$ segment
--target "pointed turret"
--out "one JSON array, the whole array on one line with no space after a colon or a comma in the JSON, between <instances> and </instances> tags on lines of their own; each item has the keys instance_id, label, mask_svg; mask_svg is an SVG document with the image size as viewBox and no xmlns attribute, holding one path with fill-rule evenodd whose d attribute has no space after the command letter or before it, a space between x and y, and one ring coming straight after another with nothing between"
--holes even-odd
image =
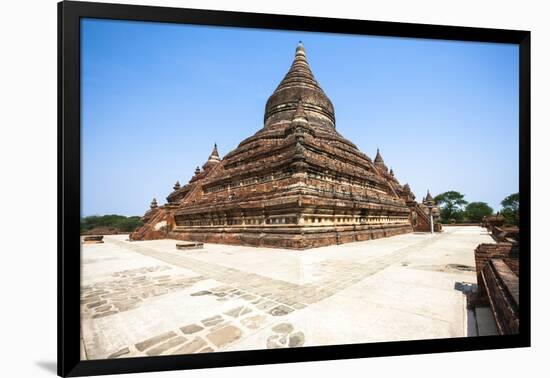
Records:
<instances>
[{"instance_id":1,"label":"pointed turret","mask_svg":"<svg viewBox=\"0 0 550 378\"><path fill-rule=\"evenodd\" d=\"M150 203L150 208L153 209L157 208L158 206L156 198L153 198L151 204Z\"/></svg>"},{"instance_id":2,"label":"pointed turret","mask_svg":"<svg viewBox=\"0 0 550 378\"><path fill-rule=\"evenodd\" d=\"M177 181L174 186L174 188L173 186L174 191L179 190L181 187L180 183L178 182L180 181Z\"/></svg>"},{"instance_id":3,"label":"pointed turret","mask_svg":"<svg viewBox=\"0 0 550 378\"><path fill-rule=\"evenodd\" d=\"M217 159L219 161L220 159L219 154L217 149L217 145L215 142L213 150L210 156L210 159Z\"/></svg>"},{"instance_id":4,"label":"pointed turret","mask_svg":"<svg viewBox=\"0 0 550 378\"><path fill-rule=\"evenodd\" d=\"M391 176L395 176L394 173L393 169L391 167L390 170L390 174Z\"/></svg>"},{"instance_id":5,"label":"pointed turret","mask_svg":"<svg viewBox=\"0 0 550 378\"><path fill-rule=\"evenodd\" d=\"M384 162L384 161L380 153L379 149L377 149L377 153L374 161L375 165L380 169L385 170L383 171L388 171L388 169Z\"/></svg>"},{"instance_id":6,"label":"pointed turret","mask_svg":"<svg viewBox=\"0 0 550 378\"><path fill-rule=\"evenodd\" d=\"M196 174L194 175L196 175L200 174L201 170L199 166L197 166L194 173Z\"/></svg>"},{"instance_id":7,"label":"pointed turret","mask_svg":"<svg viewBox=\"0 0 550 378\"><path fill-rule=\"evenodd\" d=\"M302 106L307 118L312 125L326 127L330 130L335 128L335 123L334 109L331 102L319 85L314 76L311 70L306 57L305 49L301 41L296 48L293 62L289 70L282 81L268 100L266 104L264 119L264 126L269 127L273 125L279 125L291 122L298 105L299 99L303 102Z\"/></svg>"},{"instance_id":8,"label":"pointed turret","mask_svg":"<svg viewBox=\"0 0 550 378\"><path fill-rule=\"evenodd\" d=\"M425 198L425 202L428 204L433 204L435 202L431 194L430 193L429 189L428 188L427 194Z\"/></svg>"},{"instance_id":9,"label":"pointed turret","mask_svg":"<svg viewBox=\"0 0 550 378\"><path fill-rule=\"evenodd\" d=\"M384 164L384 161L380 153L380 151L377 147L377 151L376 156L374 161L375 163L379 163Z\"/></svg>"},{"instance_id":10,"label":"pointed turret","mask_svg":"<svg viewBox=\"0 0 550 378\"><path fill-rule=\"evenodd\" d=\"M415 200L415 196L414 193L412 193L411 189L408 183L405 183L402 188L402 193L403 191L406 200L409 201L413 201Z\"/></svg>"},{"instance_id":11,"label":"pointed turret","mask_svg":"<svg viewBox=\"0 0 550 378\"><path fill-rule=\"evenodd\" d=\"M217 148L217 144L215 142L214 147L207 161L203 166L203 169L205 169L209 168L217 164L221 161Z\"/></svg>"}]
</instances>

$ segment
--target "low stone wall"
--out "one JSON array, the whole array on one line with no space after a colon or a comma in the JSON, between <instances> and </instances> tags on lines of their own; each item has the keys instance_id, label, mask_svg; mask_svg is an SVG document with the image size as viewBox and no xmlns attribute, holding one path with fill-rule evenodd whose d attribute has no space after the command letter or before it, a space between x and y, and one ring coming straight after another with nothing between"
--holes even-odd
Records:
<instances>
[{"instance_id":1,"label":"low stone wall","mask_svg":"<svg viewBox=\"0 0 550 378\"><path fill-rule=\"evenodd\" d=\"M201 249L203 249L204 245L203 243L195 242L185 242L181 243L177 243L176 245L176 249L181 250Z\"/></svg>"},{"instance_id":2,"label":"low stone wall","mask_svg":"<svg viewBox=\"0 0 550 378\"><path fill-rule=\"evenodd\" d=\"M481 273L483 283L486 293L499 334L503 335L510 334L515 334L519 332L519 281L518 277L502 259L490 259L484 267Z\"/></svg>"},{"instance_id":3,"label":"low stone wall","mask_svg":"<svg viewBox=\"0 0 550 378\"><path fill-rule=\"evenodd\" d=\"M83 243L86 244L91 244L104 243L103 239L103 235L95 235L91 236L91 235L89 236L85 236L83 239Z\"/></svg>"}]
</instances>

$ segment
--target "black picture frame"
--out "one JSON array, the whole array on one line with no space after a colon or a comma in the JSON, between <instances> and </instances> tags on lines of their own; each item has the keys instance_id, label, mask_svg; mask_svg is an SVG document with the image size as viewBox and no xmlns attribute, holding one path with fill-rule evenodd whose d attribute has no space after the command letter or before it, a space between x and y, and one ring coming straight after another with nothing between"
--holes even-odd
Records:
<instances>
[{"instance_id":1,"label":"black picture frame","mask_svg":"<svg viewBox=\"0 0 550 378\"><path fill-rule=\"evenodd\" d=\"M58 375L63 376L76 376L205 368L340 359L523 347L530 346L530 160L530 32L526 31L341 19L204 10L162 7L63 1L58 4ZM519 151L520 157L519 172L521 215L520 231L521 321L519 334L499 336L407 341L247 351L102 360L80 361L80 230L80 21L83 17L94 18L240 27L369 35L518 44L519 48Z\"/></svg>"}]
</instances>

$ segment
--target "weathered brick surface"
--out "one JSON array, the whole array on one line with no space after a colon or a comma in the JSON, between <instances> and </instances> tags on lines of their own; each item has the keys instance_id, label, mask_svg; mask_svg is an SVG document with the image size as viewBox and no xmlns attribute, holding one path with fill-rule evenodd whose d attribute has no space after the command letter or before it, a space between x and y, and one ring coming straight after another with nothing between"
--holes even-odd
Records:
<instances>
[{"instance_id":1,"label":"weathered brick surface","mask_svg":"<svg viewBox=\"0 0 550 378\"><path fill-rule=\"evenodd\" d=\"M484 243L479 245L475 250L475 258L477 277L478 284L482 286L481 272L490 259L502 259L512 270L517 275L519 275L519 245L515 243L504 242L502 243Z\"/></svg>"},{"instance_id":2,"label":"weathered brick surface","mask_svg":"<svg viewBox=\"0 0 550 378\"><path fill-rule=\"evenodd\" d=\"M142 218L142 220L145 224L130 234L130 240L152 240L161 239L167 237L168 231L173 228L175 223L174 220L173 213L169 207L151 208Z\"/></svg>"},{"instance_id":3,"label":"weathered brick surface","mask_svg":"<svg viewBox=\"0 0 550 378\"><path fill-rule=\"evenodd\" d=\"M485 243L478 246L475 251L475 257L478 288L474 301L478 304L490 304L499 334L508 334L517 333L519 329L519 244L515 242L502 242L493 244Z\"/></svg>"},{"instance_id":4,"label":"weathered brick surface","mask_svg":"<svg viewBox=\"0 0 550 378\"><path fill-rule=\"evenodd\" d=\"M491 231L493 238L498 242L519 242L519 228L514 226L510 227L505 227L501 226L499 227L493 227Z\"/></svg>"},{"instance_id":5,"label":"weathered brick surface","mask_svg":"<svg viewBox=\"0 0 550 378\"><path fill-rule=\"evenodd\" d=\"M485 265L481 273L482 279L497 327L499 334L514 334L519 332L519 281L518 277L502 259L490 259Z\"/></svg>"},{"instance_id":6,"label":"weathered brick surface","mask_svg":"<svg viewBox=\"0 0 550 378\"><path fill-rule=\"evenodd\" d=\"M505 221L505 219L502 215L498 214L497 215L489 216L484 217L482 221L482 226L487 228L489 232L492 232L494 227L499 227L503 225Z\"/></svg>"}]
</instances>

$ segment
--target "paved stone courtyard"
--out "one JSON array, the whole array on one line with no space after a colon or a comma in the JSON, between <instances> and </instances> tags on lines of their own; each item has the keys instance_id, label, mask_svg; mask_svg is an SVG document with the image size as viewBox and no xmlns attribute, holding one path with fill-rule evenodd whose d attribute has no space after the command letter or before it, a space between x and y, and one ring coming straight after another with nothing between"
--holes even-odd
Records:
<instances>
[{"instance_id":1,"label":"paved stone courtyard","mask_svg":"<svg viewBox=\"0 0 550 378\"><path fill-rule=\"evenodd\" d=\"M203 249L183 251L175 249L175 240L129 242L127 235L104 236L105 244L83 244L81 301L82 317L82 359L94 359L322 345L473 336L494 333L488 314L466 311L465 292L475 287L474 249L480 243L493 241L484 228L455 226L445 228L441 234L412 233L388 238L301 251L211 244L205 244Z\"/></svg>"}]
</instances>

